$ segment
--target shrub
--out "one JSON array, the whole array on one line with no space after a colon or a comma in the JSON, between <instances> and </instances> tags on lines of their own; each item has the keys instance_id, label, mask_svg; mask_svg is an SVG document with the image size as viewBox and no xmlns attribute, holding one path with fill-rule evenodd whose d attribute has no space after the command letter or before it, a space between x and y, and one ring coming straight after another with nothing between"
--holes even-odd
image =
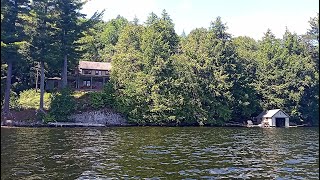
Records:
<instances>
[{"instance_id":1,"label":"shrub","mask_svg":"<svg viewBox=\"0 0 320 180\"><path fill-rule=\"evenodd\" d=\"M70 89L66 88L64 89L63 89L59 92L52 95L51 104L49 111L50 116L56 120L57 121L68 121L68 116L72 114L75 110L76 104L74 97L70 94L72 93Z\"/></svg>"},{"instance_id":2,"label":"shrub","mask_svg":"<svg viewBox=\"0 0 320 180\"><path fill-rule=\"evenodd\" d=\"M103 90L104 96L104 103L111 107L115 106L114 105L115 100L114 95L115 93L112 83L108 82L109 83L106 83Z\"/></svg>"},{"instance_id":3,"label":"shrub","mask_svg":"<svg viewBox=\"0 0 320 180\"><path fill-rule=\"evenodd\" d=\"M43 121L45 116L46 116L46 113L41 111L36 111L36 120L39 121Z\"/></svg>"},{"instance_id":4,"label":"shrub","mask_svg":"<svg viewBox=\"0 0 320 180\"><path fill-rule=\"evenodd\" d=\"M90 94L90 98L91 102L90 103L92 107L92 108L96 109L103 108L104 106L104 98L105 94L102 92L93 92L91 93Z\"/></svg>"},{"instance_id":5,"label":"shrub","mask_svg":"<svg viewBox=\"0 0 320 180\"><path fill-rule=\"evenodd\" d=\"M114 103L114 93L113 88L111 83L107 83L104 87L103 91L99 92L94 92L90 93L90 103L92 108L97 109L106 107L111 108L113 107Z\"/></svg>"},{"instance_id":6,"label":"shrub","mask_svg":"<svg viewBox=\"0 0 320 180\"><path fill-rule=\"evenodd\" d=\"M10 91L10 101L9 103L10 109L19 110L20 110L20 106L18 101L19 97L18 97L17 93L13 92L15 91Z\"/></svg>"},{"instance_id":7,"label":"shrub","mask_svg":"<svg viewBox=\"0 0 320 180\"><path fill-rule=\"evenodd\" d=\"M45 123L54 122L55 122L55 118L56 119L53 115L49 114L47 114L43 116L43 120Z\"/></svg>"},{"instance_id":8,"label":"shrub","mask_svg":"<svg viewBox=\"0 0 320 180\"><path fill-rule=\"evenodd\" d=\"M21 92L19 97L17 101L20 107L24 109L38 109L40 105L40 94L39 90L37 93L35 89L30 89ZM51 102L51 93L46 93L45 91L44 96L44 107L45 109L49 109Z\"/></svg>"}]
</instances>

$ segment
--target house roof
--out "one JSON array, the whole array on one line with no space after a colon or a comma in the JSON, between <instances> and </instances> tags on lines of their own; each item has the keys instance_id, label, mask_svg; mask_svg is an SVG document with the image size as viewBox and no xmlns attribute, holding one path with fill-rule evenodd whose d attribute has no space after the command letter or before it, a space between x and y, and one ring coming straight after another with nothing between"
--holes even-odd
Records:
<instances>
[{"instance_id":1,"label":"house roof","mask_svg":"<svg viewBox=\"0 0 320 180\"><path fill-rule=\"evenodd\" d=\"M271 109L273 110L264 111L260 114L259 114L258 118L259 116L262 117L273 117L277 112L282 111L285 115L289 117L289 115L285 113L285 112L280 109Z\"/></svg>"},{"instance_id":2,"label":"house roof","mask_svg":"<svg viewBox=\"0 0 320 180\"><path fill-rule=\"evenodd\" d=\"M99 62L83 61L79 61L79 65L78 68L81 69L99 70L106 70L110 71L111 69L111 63L103 62Z\"/></svg>"}]
</instances>

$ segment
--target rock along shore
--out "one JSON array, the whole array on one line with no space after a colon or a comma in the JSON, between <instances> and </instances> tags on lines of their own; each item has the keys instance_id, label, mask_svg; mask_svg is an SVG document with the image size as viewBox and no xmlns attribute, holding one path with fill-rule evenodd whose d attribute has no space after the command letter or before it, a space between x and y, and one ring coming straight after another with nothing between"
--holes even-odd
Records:
<instances>
[{"instance_id":1,"label":"rock along shore","mask_svg":"<svg viewBox=\"0 0 320 180\"><path fill-rule=\"evenodd\" d=\"M94 127L117 126L131 126L124 117L120 114L109 109L104 109L100 110L95 110L82 112L78 112L68 117L68 120L65 122L55 122L43 123L42 121L28 120L27 121L23 120L17 120L14 118L5 120L1 120L1 126L5 126L26 127Z\"/></svg>"}]
</instances>

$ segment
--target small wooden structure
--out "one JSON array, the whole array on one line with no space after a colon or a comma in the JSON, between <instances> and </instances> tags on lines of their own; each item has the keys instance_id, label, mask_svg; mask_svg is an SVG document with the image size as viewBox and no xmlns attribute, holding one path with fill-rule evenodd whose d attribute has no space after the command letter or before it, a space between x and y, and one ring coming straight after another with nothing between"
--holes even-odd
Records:
<instances>
[{"instance_id":1,"label":"small wooden structure","mask_svg":"<svg viewBox=\"0 0 320 180\"><path fill-rule=\"evenodd\" d=\"M53 90L60 89L61 87L61 78L59 77L54 77L52 78L47 78L45 89L48 90Z\"/></svg>"},{"instance_id":2,"label":"small wooden structure","mask_svg":"<svg viewBox=\"0 0 320 180\"><path fill-rule=\"evenodd\" d=\"M289 115L280 109L274 109L270 110L264 111L258 115L255 119L257 123L258 124L262 126L260 127L289 127Z\"/></svg>"}]
</instances>

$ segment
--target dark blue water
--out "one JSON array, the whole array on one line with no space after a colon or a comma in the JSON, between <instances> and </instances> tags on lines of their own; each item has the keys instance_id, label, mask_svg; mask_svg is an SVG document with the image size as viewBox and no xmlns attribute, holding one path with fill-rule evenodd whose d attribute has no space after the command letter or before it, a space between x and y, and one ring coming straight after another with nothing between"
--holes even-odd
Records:
<instances>
[{"instance_id":1,"label":"dark blue water","mask_svg":"<svg viewBox=\"0 0 320 180\"><path fill-rule=\"evenodd\" d=\"M271 129L249 128L217 128L195 127L130 127L126 128L1 128L1 179L141 179L234 179L238 178L243 179L319 179L319 128L279 128Z\"/></svg>"}]
</instances>

